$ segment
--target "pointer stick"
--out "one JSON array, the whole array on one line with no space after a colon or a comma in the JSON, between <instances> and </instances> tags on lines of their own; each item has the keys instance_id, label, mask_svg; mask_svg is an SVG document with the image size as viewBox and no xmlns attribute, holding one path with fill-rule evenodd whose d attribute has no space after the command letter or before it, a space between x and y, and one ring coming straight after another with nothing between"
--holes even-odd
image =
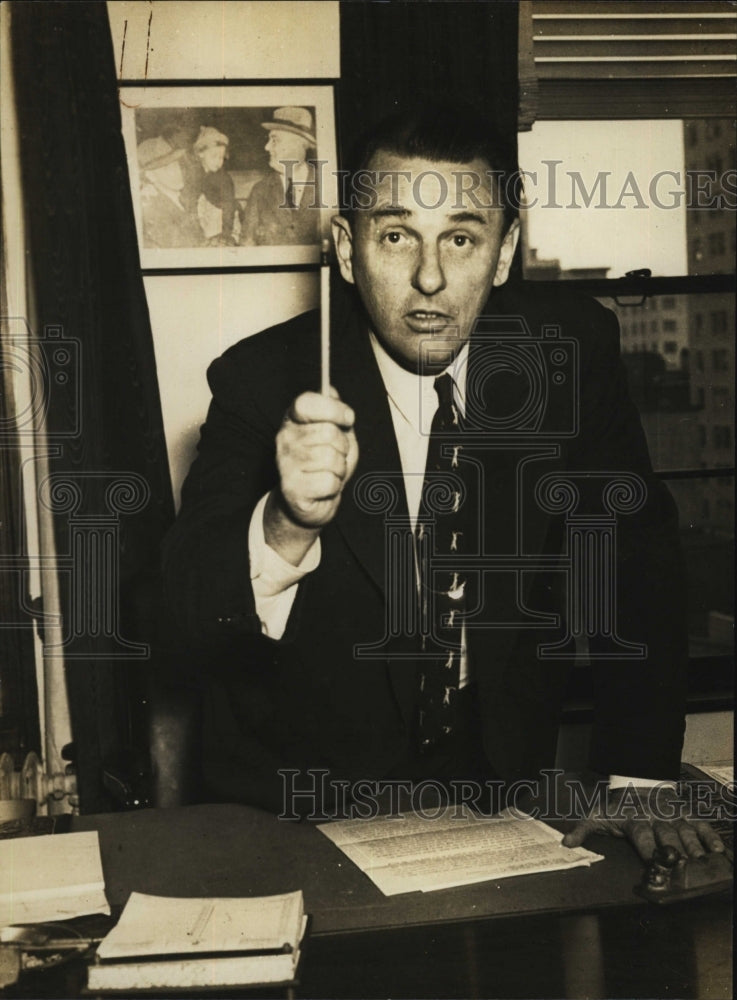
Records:
<instances>
[{"instance_id":1,"label":"pointer stick","mask_svg":"<svg viewBox=\"0 0 737 1000\"><path fill-rule=\"evenodd\" d=\"M321 243L320 268L320 291L321 327L321 394L327 396L330 389L330 341L329 337L330 321L330 274L329 259L330 245L329 240L325 239Z\"/></svg>"}]
</instances>

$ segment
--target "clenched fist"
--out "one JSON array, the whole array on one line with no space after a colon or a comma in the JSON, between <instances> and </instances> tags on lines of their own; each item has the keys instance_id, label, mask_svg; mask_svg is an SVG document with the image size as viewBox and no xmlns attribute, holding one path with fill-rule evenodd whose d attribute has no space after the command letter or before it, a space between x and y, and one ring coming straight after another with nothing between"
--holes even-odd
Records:
<instances>
[{"instance_id":1,"label":"clenched fist","mask_svg":"<svg viewBox=\"0 0 737 1000\"><path fill-rule=\"evenodd\" d=\"M296 398L286 414L276 439L276 457L281 486L272 495L266 509L264 524L266 542L291 562L297 563L323 526L333 519L339 506L343 489L356 468L358 449L353 427L355 416L351 408L341 401L336 391L332 388L330 397L308 391Z\"/></svg>"}]
</instances>

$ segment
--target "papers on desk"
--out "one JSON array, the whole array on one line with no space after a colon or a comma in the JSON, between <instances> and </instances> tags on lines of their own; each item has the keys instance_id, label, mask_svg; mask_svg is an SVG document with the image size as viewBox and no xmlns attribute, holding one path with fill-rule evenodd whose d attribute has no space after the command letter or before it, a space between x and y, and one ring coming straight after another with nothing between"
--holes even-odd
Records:
<instances>
[{"instance_id":1,"label":"papers on desk","mask_svg":"<svg viewBox=\"0 0 737 1000\"><path fill-rule=\"evenodd\" d=\"M589 865L603 857L583 848L568 849L561 845L562 835L545 824L516 812L506 811L494 817L479 817L469 812L461 813L456 807L449 807L434 818L413 815L401 818L380 817L372 820L351 820L318 825L321 832L336 844L387 896L413 891L429 891L519 875L551 871Z\"/></svg>"},{"instance_id":2,"label":"papers on desk","mask_svg":"<svg viewBox=\"0 0 737 1000\"><path fill-rule=\"evenodd\" d=\"M187 987L212 987L289 982L294 979L300 955L299 949L306 927L302 891L255 898L175 898L132 893L118 923L98 947L96 964L88 970L89 990L110 991Z\"/></svg>"},{"instance_id":3,"label":"papers on desk","mask_svg":"<svg viewBox=\"0 0 737 1000\"><path fill-rule=\"evenodd\" d=\"M0 841L0 927L21 923L52 922L92 913L111 913L104 891L104 883L97 831L30 837L17 837Z\"/></svg>"},{"instance_id":4,"label":"papers on desk","mask_svg":"<svg viewBox=\"0 0 737 1000\"><path fill-rule=\"evenodd\" d=\"M720 784L725 785L734 783L734 768L733 761L715 761L706 763L697 763L693 765Z\"/></svg>"}]
</instances>

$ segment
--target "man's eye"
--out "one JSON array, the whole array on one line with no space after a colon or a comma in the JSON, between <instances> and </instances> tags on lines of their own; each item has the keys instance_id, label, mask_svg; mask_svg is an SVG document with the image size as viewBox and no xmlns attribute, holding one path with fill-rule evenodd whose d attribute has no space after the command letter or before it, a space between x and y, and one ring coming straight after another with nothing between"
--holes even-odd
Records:
<instances>
[{"instance_id":1,"label":"man's eye","mask_svg":"<svg viewBox=\"0 0 737 1000\"><path fill-rule=\"evenodd\" d=\"M386 242L396 245L396 244L400 243L403 233L395 231L392 231L385 234L384 238Z\"/></svg>"},{"instance_id":2,"label":"man's eye","mask_svg":"<svg viewBox=\"0 0 737 1000\"><path fill-rule=\"evenodd\" d=\"M465 247L471 245L472 241L470 237L464 234L455 234L452 238L453 245L460 248Z\"/></svg>"}]
</instances>

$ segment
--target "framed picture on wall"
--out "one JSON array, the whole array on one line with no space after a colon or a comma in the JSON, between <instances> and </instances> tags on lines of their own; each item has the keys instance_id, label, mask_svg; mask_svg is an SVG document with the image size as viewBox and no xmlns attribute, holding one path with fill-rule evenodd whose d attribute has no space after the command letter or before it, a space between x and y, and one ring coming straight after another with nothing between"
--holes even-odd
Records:
<instances>
[{"instance_id":1,"label":"framed picture on wall","mask_svg":"<svg viewBox=\"0 0 737 1000\"><path fill-rule=\"evenodd\" d=\"M333 88L329 85L259 86L200 85L121 87L120 94L123 127L142 266L146 270L189 268L269 267L318 263L321 240L329 235L329 221L339 205Z\"/></svg>"}]
</instances>

